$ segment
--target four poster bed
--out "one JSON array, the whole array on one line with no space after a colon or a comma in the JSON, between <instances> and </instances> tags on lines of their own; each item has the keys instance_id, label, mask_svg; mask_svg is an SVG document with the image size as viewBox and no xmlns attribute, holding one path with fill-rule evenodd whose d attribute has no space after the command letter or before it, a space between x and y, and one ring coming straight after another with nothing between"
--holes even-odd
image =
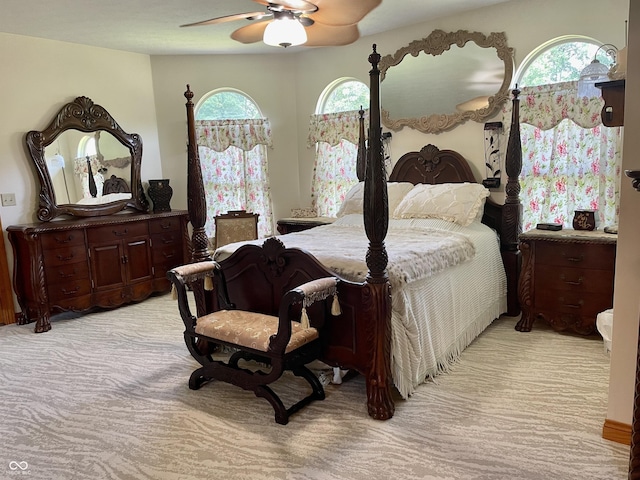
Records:
<instances>
[{"instance_id":1,"label":"four poster bed","mask_svg":"<svg viewBox=\"0 0 640 480\"><path fill-rule=\"evenodd\" d=\"M517 90L514 90L512 122L505 162L507 177L505 205L500 205L483 195L466 203L473 206L464 214L473 218L463 222L440 218L403 218L397 209L416 207L405 201L417 184L447 184L445 195L464 190L481 191L466 160L456 152L429 145L417 152L410 152L399 158L387 182L383 158L380 119L378 55L374 44L370 57L370 108L369 143L366 155L359 154L358 172L365 175L360 187L362 213L345 213L332 225L277 237L282 249L295 247L311 253L286 264L272 241L265 250L259 265L249 264L239 250L240 244L232 244L216 251L216 259L225 273L229 293L238 309L257 308L268 314L275 312L282 293L311 279L338 274L343 280L337 285L341 314L326 320L321 360L332 366L356 370L366 378L368 414L377 420L393 417L392 385L406 399L418 384L444 370L453 359L500 314L517 315L518 237L520 231L519 174L521 166ZM192 262L211 261L205 229L206 206L195 131L193 94L187 85L188 155L188 207L192 228ZM218 299L200 283L192 284L199 316L217 309ZM189 346L204 354L210 346L195 342ZM360 152L364 150L364 128L361 128ZM261 245L264 240L251 243Z\"/></svg>"}]
</instances>

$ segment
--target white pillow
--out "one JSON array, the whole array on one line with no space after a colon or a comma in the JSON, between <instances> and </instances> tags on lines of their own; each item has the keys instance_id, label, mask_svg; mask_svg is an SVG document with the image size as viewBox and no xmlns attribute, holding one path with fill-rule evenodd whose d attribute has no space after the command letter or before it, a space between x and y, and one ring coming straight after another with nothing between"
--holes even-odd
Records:
<instances>
[{"instance_id":1,"label":"white pillow","mask_svg":"<svg viewBox=\"0 0 640 480\"><path fill-rule=\"evenodd\" d=\"M350 214L363 214L364 182L359 182L348 191L336 217L341 217ZM389 182L387 184L389 211L390 213L394 212L406 194L412 190L414 186L411 182Z\"/></svg>"},{"instance_id":2,"label":"white pillow","mask_svg":"<svg viewBox=\"0 0 640 480\"><path fill-rule=\"evenodd\" d=\"M480 213L490 192L483 185L475 183L450 183L437 185L423 184L418 184L407 194L392 214L394 218L437 218L453 222L465 226L469 225L478 218L482 218Z\"/></svg>"}]
</instances>

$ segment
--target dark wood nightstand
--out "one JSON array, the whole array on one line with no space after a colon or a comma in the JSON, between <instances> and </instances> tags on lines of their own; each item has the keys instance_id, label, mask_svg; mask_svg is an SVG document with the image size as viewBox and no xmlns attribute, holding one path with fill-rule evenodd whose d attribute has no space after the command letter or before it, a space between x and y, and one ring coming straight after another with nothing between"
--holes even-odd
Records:
<instances>
[{"instance_id":1,"label":"dark wood nightstand","mask_svg":"<svg viewBox=\"0 0 640 480\"><path fill-rule=\"evenodd\" d=\"M284 218L277 221L277 229L280 234L286 234L305 230L319 226L332 223L337 219L330 217L304 217L302 218Z\"/></svg>"},{"instance_id":2,"label":"dark wood nightstand","mask_svg":"<svg viewBox=\"0 0 640 480\"><path fill-rule=\"evenodd\" d=\"M522 316L515 329L524 332L530 331L535 320L541 318L548 322L557 332L567 330L586 335L592 334L596 329L596 314L612 307L617 235L605 233L601 231L581 231L569 229L557 231L532 230L519 236L522 258L522 266L518 289L518 295L522 310Z\"/></svg>"}]
</instances>

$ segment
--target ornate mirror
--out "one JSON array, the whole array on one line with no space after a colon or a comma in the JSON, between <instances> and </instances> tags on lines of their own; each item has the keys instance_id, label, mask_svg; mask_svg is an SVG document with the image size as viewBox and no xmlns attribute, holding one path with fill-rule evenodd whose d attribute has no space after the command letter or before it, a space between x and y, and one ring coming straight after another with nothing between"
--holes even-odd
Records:
<instances>
[{"instance_id":1,"label":"ornate mirror","mask_svg":"<svg viewBox=\"0 0 640 480\"><path fill-rule=\"evenodd\" d=\"M427 38L412 42L392 55L385 56L380 60L381 84L381 118L384 125L396 132L406 126L427 133L438 133L448 130L469 119L480 122L496 113L509 96L509 86L513 73L513 48L508 48L505 33L491 33L488 37L481 33L462 30L450 33L435 29Z\"/></svg>"},{"instance_id":2,"label":"ornate mirror","mask_svg":"<svg viewBox=\"0 0 640 480\"><path fill-rule=\"evenodd\" d=\"M148 204L142 188L140 174L142 154L142 141L139 135L126 133L103 107L93 103L91 99L82 96L63 106L45 130L27 132L26 144L39 176L41 186L37 216L42 221L49 221L62 214L81 216L109 215L127 208L148 211Z\"/></svg>"}]
</instances>

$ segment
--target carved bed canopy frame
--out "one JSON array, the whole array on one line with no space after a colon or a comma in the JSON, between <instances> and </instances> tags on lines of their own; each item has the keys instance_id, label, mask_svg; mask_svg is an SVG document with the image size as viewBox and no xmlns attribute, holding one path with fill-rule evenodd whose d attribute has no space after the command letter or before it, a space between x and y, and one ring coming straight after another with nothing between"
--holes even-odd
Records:
<instances>
[{"instance_id":1,"label":"carved bed canopy frame","mask_svg":"<svg viewBox=\"0 0 640 480\"><path fill-rule=\"evenodd\" d=\"M366 259L368 272L364 283L343 282L339 295L343 313L332 329L322 360L331 365L358 370L366 379L368 412L371 417L383 420L391 418L395 410L393 398L390 362L391 310L391 288L387 272L388 259L385 244L389 220L386 176L382 140L380 97L380 57L374 44L368 59L371 65L370 76L370 116L368 130L368 149L364 149L364 126L361 126L358 161L358 173L364 173L364 223L368 244ZM509 294L508 315L516 315L519 311L517 295L518 236L520 232L520 206L518 177L521 167L521 154L518 115L518 90L514 90L512 122L506 157L506 172L508 176L505 205L501 205L487 199L483 221L500 234L501 252L507 275ZM442 183L448 181L476 181L465 159L455 152L448 150L439 150L431 145L418 152L406 153L397 163L389 181L411 181L415 183ZM206 205L195 130L193 94L188 84L185 92L188 129L188 210L192 228L192 262L211 260L204 226L206 222ZM201 316L215 308L215 298L203 289L205 285L201 282L192 285L196 301L197 315Z\"/></svg>"}]
</instances>

